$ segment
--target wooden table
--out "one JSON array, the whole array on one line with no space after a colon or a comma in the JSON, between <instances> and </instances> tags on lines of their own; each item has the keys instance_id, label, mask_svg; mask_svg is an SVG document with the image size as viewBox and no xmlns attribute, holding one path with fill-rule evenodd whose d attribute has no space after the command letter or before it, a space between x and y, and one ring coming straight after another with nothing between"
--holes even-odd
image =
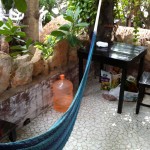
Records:
<instances>
[{"instance_id":1,"label":"wooden table","mask_svg":"<svg viewBox=\"0 0 150 150\"><path fill-rule=\"evenodd\" d=\"M92 60L95 61L99 62L101 64L107 64L118 67L122 69L122 74L120 91L119 96L118 106L118 110L117 112L121 114L122 112L123 103L124 91L125 83L127 75L127 71L133 63L137 62L139 60L138 72L137 81L139 80L141 75L143 71L143 67L144 57L146 53L146 47L140 46L135 46L123 43L115 43L111 45L110 45L107 47L106 48L100 47L95 46L94 52L93 53ZM78 50L79 66L79 82L81 81L83 74L83 60L88 58L89 47L85 49L80 49Z\"/></svg>"},{"instance_id":2,"label":"wooden table","mask_svg":"<svg viewBox=\"0 0 150 150\"><path fill-rule=\"evenodd\" d=\"M4 137L8 136L10 141L14 142L15 140L16 142L16 124L3 120L0 119L0 139L1 141Z\"/></svg>"}]
</instances>

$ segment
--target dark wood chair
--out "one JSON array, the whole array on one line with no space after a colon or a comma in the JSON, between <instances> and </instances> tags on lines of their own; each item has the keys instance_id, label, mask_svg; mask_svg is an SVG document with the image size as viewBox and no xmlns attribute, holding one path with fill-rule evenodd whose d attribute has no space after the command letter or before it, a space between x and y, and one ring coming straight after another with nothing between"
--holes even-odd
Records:
<instances>
[{"instance_id":1,"label":"dark wood chair","mask_svg":"<svg viewBox=\"0 0 150 150\"><path fill-rule=\"evenodd\" d=\"M143 103L143 99L145 94L146 94L150 95L150 93L148 93L144 90L147 88L150 88L150 72L143 72L143 73L140 79L139 84L139 92L136 108L136 114L138 114L140 109L140 106L150 107L150 105Z\"/></svg>"}]
</instances>

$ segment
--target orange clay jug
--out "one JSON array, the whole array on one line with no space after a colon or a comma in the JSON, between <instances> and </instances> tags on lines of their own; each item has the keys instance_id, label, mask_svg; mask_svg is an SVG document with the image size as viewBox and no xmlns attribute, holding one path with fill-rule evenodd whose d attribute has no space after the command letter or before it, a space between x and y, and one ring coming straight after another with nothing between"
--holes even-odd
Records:
<instances>
[{"instance_id":1,"label":"orange clay jug","mask_svg":"<svg viewBox=\"0 0 150 150\"><path fill-rule=\"evenodd\" d=\"M73 86L72 82L66 79L65 80L65 76L66 75L62 74L60 75L60 79L54 82L52 87L53 91L53 106L54 110L58 111L59 112L66 112L70 105L73 99Z\"/></svg>"}]
</instances>

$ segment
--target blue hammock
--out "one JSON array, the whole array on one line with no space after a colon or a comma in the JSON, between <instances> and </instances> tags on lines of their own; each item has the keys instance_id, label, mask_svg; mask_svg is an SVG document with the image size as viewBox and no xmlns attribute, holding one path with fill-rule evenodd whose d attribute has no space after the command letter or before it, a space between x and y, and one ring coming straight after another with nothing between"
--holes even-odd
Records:
<instances>
[{"instance_id":1,"label":"blue hammock","mask_svg":"<svg viewBox=\"0 0 150 150\"><path fill-rule=\"evenodd\" d=\"M90 67L91 60L95 43L96 39L97 30L99 18L100 11L101 5L101 0L99 0L98 10L97 13L92 40L91 44L88 58L83 77L78 89L78 90L71 105L65 114L55 123L54 124L47 132L36 137L35 137L20 141L7 143L0 143L0 150L62 150L68 139L73 129L80 106L81 101L82 97L85 87L87 80L88 75Z\"/></svg>"}]
</instances>

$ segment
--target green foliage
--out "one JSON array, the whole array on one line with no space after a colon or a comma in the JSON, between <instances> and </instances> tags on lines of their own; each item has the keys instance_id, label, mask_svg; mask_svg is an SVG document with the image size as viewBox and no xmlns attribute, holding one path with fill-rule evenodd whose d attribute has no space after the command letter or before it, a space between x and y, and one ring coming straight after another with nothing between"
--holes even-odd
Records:
<instances>
[{"instance_id":1,"label":"green foliage","mask_svg":"<svg viewBox=\"0 0 150 150\"><path fill-rule=\"evenodd\" d=\"M40 0L39 2L39 6L41 9L44 5L45 6L45 10L48 10L48 12L45 17L45 21L44 19L43 24L44 25L51 21L52 18L51 18L53 15L51 9L52 11L52 9L56 4L56 0Z\"/></svg>"},{"instance_id":2,"label":"green foliage","mask_svg":"<svg viewBox=\"0 0 150 150\"><path fill-rule=\"evenodd\" d=\"M25 0L14 0L14 4L15 6L18 10L19 11L23 13L25 13L27 9L27 4Z\"/></svg>"},{"instance_id":3,"label":"green foliage","mask_svg":"<svg viewBox=\"0 0 150 150\"><path fill-rule=\"evenodd\" d=\"M148 29L149 28L150 16L149 18L150 14L150 11L149 13L150 7L150 0L114 0L115 4L114 11L115 19L117 19L121 20L122 25L126 25L127 19L127 18L131 17L133 20L134 16L139 18L138 25L139 26L141 27L142 23L144 23ZM144 11L149 12L148 16L146 17L144 17ZM136 20L137 22L137 19L135 19L134 22L134 24Z\"/></svg>"},{"instance_id":4,"label":"green foliage","mask_svg":"<svg viewBox=\"0 0 150 150\"><path fill-rule=\"evenodd\" d=\"M27 4L25 0L2 0L2 4L3 4L5 9L8 10L12 8L14 5L16 9L19 9L17 10L23 13L25 13L27 9Z\"/></svg>"},{"instance_id":5,"label":"green foliage","mask_svg":"<svg viewBox=\"0 0 150 150\"><path fill-rule=\"evenodd\" d=\"M98 3L97 2L99 1L95 0L69 0L68 10L69 9L74 11L74 9L75 11L78 6L81 10L80 15L80 17L81 21L85 22L89 22L91 26L92 25L94 24L97 11L97 5Z\"/></svg>"},{"instance_id":6,"label":"green foliage","mask_svg":"<svg viewBox=\"0 0 150 150\"><path fill-rule=\"evenodd\" d=\"M128 22L132 22L132 25L134 28L133 32L134 36L133 43L134 41L135 45L138 40L139 36L138 31L139 33L139 27L142 27L143 22L148 29L149 27L150 19L149 19L150 14L149 9L150 11L150 0L129 0L115 0L115 10L114 8L115 15L115 19L117 19L121 20L122 25L129 26L130 26L131 23ZM144 15L144 11L149 12L148 16L145 19Z\"/></svg>"},{"instance_id":7,"label":"green foliage","mask_svg":"<svg viewBox=\"0 0 150 150\"><path fill-rule=\"evenodd\" d=\"M78 7L75 11L69 10L68 9L64 15L64 19L68 21L68 23L63 25L59 27L59 29L52 32L51 35L57 37L55 38L59 41L63 39L64 39L68 40L69 44L73 47L78 46L76 45L81 45L80 41L77 37L80 33L81 29L88 27L89 24L85 22L79 22L79 15L81 11Z\"/></svg>"},{"instance_id":8,"label":"green foliage","mask_svg":"<svg viewBox=\"0 0 150 150\"><path fill-rule=\"evenodd\" d=\"M51 10L56 3L56 0L39 0L39 6L42 8L44 6L46 7L44 8L50 12L51 12Z\"/></svg>"},{"instance_id":9,"label":"green foliage","mask_svg":"<svg viewBox=\"0 0 150 150\"><path fill-rule=\"evenodd\" d=\"M50 35L48 37L47 35L46 41L45 39L44 43L38 42L35 43L35 47L42 51L43 57L45 60L48 59L49 56L52 56L54 47L56 45L57 41L55 37Z\"/></svg>"},{"instance_id":10,"label":"green foliage","mask_svg":"<svg viewBox=\"0 0 150 150\"><path fill-rule=\"evenodd\" d=\"M24 26L14 25L11 19L8 18L8 21L4 23L2 22L0 22L1 29L0 30L0 35L3 35L5 37L5 41L9 43L10 49L10 54L12 57L16 57L18 54L23 55L21 54L25 54L29 52L28 47L31 45L32 41L33 40L29 39L25 41L24 39L26 36L25 32L22 32L21 29L27 26Z\"/></svg>"},{"instance_id":11,"label":"green foliage","mask_svg":"<svg viewBox=\"0 0 150 150\"><path fill-rule=\"evenodd\" d=\"M45 17L45 20L41 23L44 25L45 25L51 21L52 19L52 14L49 12L48 12Z\"/></svg>"},{"instance_id":12,"label":"green foliage","mask_svg":"<svg viewBox=\"0 0 150 150\"><path fill-rule=\"evenodd\" d=\"M6 10L8 10L12 8L13 0L1 0L3 5Z\"/></svg>"}]
</instances>

